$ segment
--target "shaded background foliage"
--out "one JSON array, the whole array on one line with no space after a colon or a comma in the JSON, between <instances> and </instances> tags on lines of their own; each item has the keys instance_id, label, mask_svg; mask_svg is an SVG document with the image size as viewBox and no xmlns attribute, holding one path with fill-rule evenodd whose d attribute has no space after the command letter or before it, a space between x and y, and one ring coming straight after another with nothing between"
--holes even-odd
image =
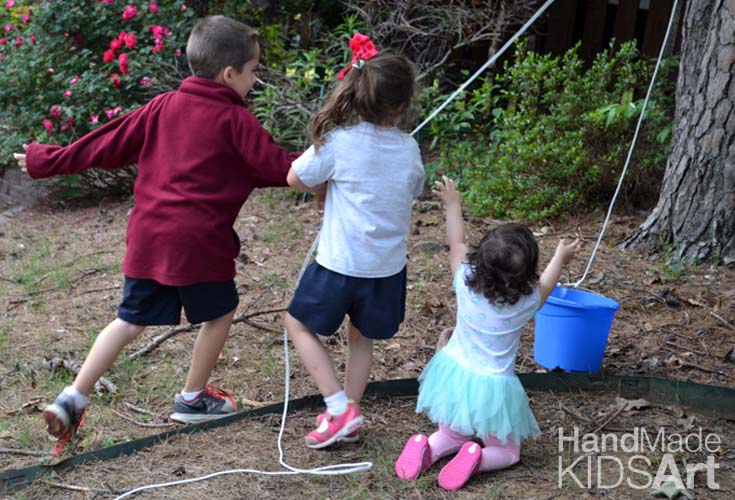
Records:
<instances>
[{"instance_id":1,"label":"shaded background foliage","mask_svg":"<svg viewBox=\"0 0 735 500\"><path fill-rule=\"evenodd\" d=\"M262 47L259 83L249 96L251 109L278 141L298 150L307 146L308 120L335 81L335 74L351 60L346 43L356 30L371 35L381 49L391 48L410 57L418 66L422 115L434 108L536 9L536 2L419 0L415 2L353 0L346 2L328 0L271 2L263 0L160 1L88 0L82 3L68 0L7 1L0 9L0 19L6 34L0 41L0 153L8 159L28 140L65 144L164 91L175 89L188 73L184 52L187 33L200 15L221 13L244 21L258 28ZM441 173L457 178L472 214L537 221L562 216L576 209L601 205L609 198L623 163L653 64L638 54L634 43L612 44L589 65L584 63L576 46L560 57L535 53L525 41L516 45L514 57L473 85L420 133L430 181ZM624 195L630 205L648 204L657 192L667 152L673 108L673 73L678 61L671 59L655 90ZM93 170L68 182L72 187L129 191L136 173L132 169L115 171Z\"/></svg>"}]
</instances>

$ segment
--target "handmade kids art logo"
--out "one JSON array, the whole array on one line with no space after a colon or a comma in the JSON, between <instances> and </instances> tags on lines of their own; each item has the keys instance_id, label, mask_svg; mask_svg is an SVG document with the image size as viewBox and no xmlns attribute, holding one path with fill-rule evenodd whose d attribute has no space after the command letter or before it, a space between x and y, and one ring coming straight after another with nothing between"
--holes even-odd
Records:
<instances>
[{"instance_id":1,"label":"handmade kids art logo","mask_svg":"<svg viewBox=\"0 0 735 500\"><path fill-rule=\"evenodd\" d=\"M721 437L714 433L704 433L701 427L696 431L685 434L668 432L663 426L650 433L645 427L635 427L632 432L622 434L608 433L599 434L591 433L580 434L579 428L575 426L570 430L558 427L558 465L557 484L560 489L565 485L583 488L613 489L625 484L629 487L637 490L658 489L665 485L680 491L693 488L695 476L698 472L705 472L707 489L718 490L719 485L716 479L716 470L720 468L719 463L715 461L715 455L721 452ZM675 456L694 453L707 456L705 462L677 461Z\"/></svg>"}]
</instances>

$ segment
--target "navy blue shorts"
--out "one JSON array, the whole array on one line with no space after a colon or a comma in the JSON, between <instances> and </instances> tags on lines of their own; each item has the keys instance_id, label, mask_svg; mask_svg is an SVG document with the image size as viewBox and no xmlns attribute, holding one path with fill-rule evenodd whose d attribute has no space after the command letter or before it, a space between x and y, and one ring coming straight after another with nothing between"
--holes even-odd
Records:
<instances>
[{"instance_id":1,"label":"navy blue shorts","mask_svg":"<svg viewBox=\"0 0 735 500\"><path fill-rule=\"evenodd\" d=\"M195 324L216 319L233 310L238 304L239 298L234 280L219 282L198 283L186 286L171 286L163 285L153 280L132 278L125 276L123 300L118 309L118 317L131 324L144 326L155 325L176 325L180 323L182 306L189 322Z\"/></svg>"},{"instance_id":2,"label":"navy blue shorts","mask_svg":"<svg viewBox=\"0 0 735 500\"><path fill-rule=\"evenodd\" d=\"M406 281L406 268L392 276L381 278L362 278L348 276L334 272L314 262L306 270L296 290L288 312L315 333L326 336L333 335L338 329L347 314L355 327L366 337L372 339L389 339L395 335L405 315Z\"/></svg>"}]
</instances>

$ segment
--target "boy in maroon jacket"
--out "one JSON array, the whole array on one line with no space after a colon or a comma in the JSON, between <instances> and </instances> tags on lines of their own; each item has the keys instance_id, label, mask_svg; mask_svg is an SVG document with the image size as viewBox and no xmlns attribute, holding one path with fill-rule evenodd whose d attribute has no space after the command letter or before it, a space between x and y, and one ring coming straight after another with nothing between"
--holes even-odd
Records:
<instances>
[{"instance_id":1,"label":"boy in maroon jacket","mask_svg":"<svg viewBox=\"0 0 735 500\"><path fill-rule=\"evenodd\" d=\"M194 345L190 369L184 389L174 399L173 420L186 423L222 417L237 411L234 398L207 383L224 345L239 300L235 284L235 259L239 252L239 238L232 227L239 211L254 187L287 186L286 175L297 154L287 154L245 107L243 99L253 86L260 51L255 32L247 26L221 15L200 19L190 34L186 51L193 76L185 79L178 90L160 95L142 107L107 124L65 147L35 143L25 146L25 154L15 154L18 164L34 178L81 172L91 167L116 168L138 163L138 174L134 189L135 205L130 216L126 237L127 249L123 264L124 296L116 319L99 334L72 386L67 387L43 413L49 434L67 437L78 427L95 382L111 367L121 350L149 325L179 324L182 306L190 323L203 323Z\"/></svg>"}]
</instances>

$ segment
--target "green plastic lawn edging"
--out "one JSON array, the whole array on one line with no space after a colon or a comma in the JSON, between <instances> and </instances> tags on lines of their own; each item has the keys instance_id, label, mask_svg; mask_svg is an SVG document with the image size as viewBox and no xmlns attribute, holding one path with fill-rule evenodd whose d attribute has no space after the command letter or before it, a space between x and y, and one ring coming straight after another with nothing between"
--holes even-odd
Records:
<instances>
[{"instance_id":1,"label":"green plastic lawn edging","mask_svg":"<svg viewBox=\"0 0 735 500\"><path fill-rule=\"evenodd\" d=\"M577 393L583 391L604 391L613 392L622 397L644 398L652 403L665 404L678 404L711 416L735 420L735 389L683 381L656 378L628 376L579 373L528 373L517 375L527 390ZM73 456L52 464L40 464L20 469L10 469L0 473L0 493L6 494L23 489L41 476L62 473L82 464L97 460L111 459L127 455L155 445L173 436L190 434L220 427L253 417L282 413L284 403L277 403L254 410L237 413L221 419L181 427L173 430ZM417 395L418 383L415 378L374 382L367 385L366 395L390 397ZM321 396L314 395L289 401L289 410L295 410L320 407L323 403Z\"/></svg>"}]
</instances>

